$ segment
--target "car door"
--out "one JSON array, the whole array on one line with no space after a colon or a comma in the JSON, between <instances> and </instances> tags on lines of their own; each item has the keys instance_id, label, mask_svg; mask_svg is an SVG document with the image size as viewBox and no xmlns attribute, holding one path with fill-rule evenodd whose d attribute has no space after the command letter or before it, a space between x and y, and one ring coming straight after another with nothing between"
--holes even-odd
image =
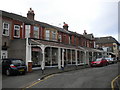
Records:
<instances>
[{"instance_id":1,"label":"car door","mask_svg":"<svg viewBox=\"0 0 120 90\"><path fill-rule=\"evenodd\" d=\"M4 72L8 69L10 68L10 61L8 60L3 60L2 64L2 68Z\"/></svg>"}]
</instances>

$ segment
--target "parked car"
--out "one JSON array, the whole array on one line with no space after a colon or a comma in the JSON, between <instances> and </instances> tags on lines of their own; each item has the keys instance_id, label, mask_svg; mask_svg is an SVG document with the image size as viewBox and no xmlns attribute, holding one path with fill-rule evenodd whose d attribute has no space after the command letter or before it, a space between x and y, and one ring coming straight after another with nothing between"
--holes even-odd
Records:
<instances>
[{"instance_id":1,"label":"parked car","mask_svg":"<svg viewBox=\"0 0 120 90\"><path fill-rule=\"evenodd\" d=\"M102 58L97 58L97 59L91 62L91 66L93 67L94 66L104 66L108 65L108 61L106 59Z\"/></svg>"},{"instance_id":2,"label":"parked car","mask_svg":"<svg viewBox=\"0 0 120 90\"><path fill-rule=\"evenodd\" d=\"M109 64L113 64L114 62L113 58L105 58L108 62Z\"/></svg>"},{"instance_id":3,"label":"parked car","mask_svg":"<svg viewBox=\"0 0 120 90\"><path fill-rule=\"evenodd\" d=\"M24 61L21 59L3 59L2 62L2 73L8 75L8 76L10 75L17 74L15 75L20 74L25 74L27 69L27 68Z\"/></svg>"}]
</instances>

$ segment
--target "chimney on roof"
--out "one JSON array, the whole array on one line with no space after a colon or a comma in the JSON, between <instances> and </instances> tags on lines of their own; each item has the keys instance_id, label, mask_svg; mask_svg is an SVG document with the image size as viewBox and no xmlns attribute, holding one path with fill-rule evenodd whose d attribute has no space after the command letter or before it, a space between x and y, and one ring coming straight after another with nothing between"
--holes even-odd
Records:
<instances>
[{"instance_id":1,"label":"chimney on roof","mask_svg":"<svg viewBox=\"0 0 120 90\"><path fill-rule=\"evenodd\" d=\"M34 9L33 11L31 7L27 14L27 18L31 20L34 20L34 15L35 17L34 11Z\"/></svg>"},{"instance_id":2,"label":"chimney on roof","mask_svg":"<svg viewBox=\"0 0 120 90\"><path fill-rule=\"evenodd\" d=\"M87 33L85 29L83 35L86 35Z\"/></svg>"},{"instance_id":3,"label":"chimney on roof","mask_svg":"<svg viewBox=\"0 0 120 90\"><path fill-rule=\"evenodd\" d=\"M63 25L64 23L63 28L63 29L68 30L68 26L69 28L68 23L67 25L64 21Z\"/></svg>"}]
</instances>

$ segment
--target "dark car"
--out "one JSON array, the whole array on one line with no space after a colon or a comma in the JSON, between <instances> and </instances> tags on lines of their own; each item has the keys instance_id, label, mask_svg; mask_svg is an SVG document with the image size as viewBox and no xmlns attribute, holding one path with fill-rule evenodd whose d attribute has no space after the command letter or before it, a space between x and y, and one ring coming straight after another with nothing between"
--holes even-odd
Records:
<instances>
[{"instance_id":1,"label":"dark car","mask_svg":"<svg viewBox=\"0 0 120 90\"><path fill-rule=\"evenodd\" d=\"M24 61L21 59L3 59L2 62L2 73L8 75L8 76L11 75L16 74L14 75L21 74L25 74L27 69L27 68Z\"/></svg>"},{"instance_id":2,"label":"dark car","mask_svg":"<svg viewBox=\"0 0 120 90\"><path fill-rule=\"evenodd\" d=\"M108 61L106 59L102 58L97 58L97 59L91 62L91 66L93 67L94 66L104 66L108 65Z\"/></svg>"}]
</instances>

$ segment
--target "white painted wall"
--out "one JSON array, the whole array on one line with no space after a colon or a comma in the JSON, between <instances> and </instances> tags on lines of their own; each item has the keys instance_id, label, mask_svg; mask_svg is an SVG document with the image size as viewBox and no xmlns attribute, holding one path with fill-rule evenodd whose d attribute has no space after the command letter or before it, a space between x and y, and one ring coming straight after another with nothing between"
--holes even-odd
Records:
<instances>
[{"instance_id":1,"label":"white painted wall","mask_svg":"<svg viewBox=\"0 0 120 90\"><path fill-rule=\"evenodd\" d=\"M1 55L2 43L2 18L1 15L2 17L2 12L0 10L0 57ZM0 90L2 89L2 73L0 71ZM1 57L0 59L0 64L1 64ZM0 65L0 68L2 68L1 65Z\"/></svg>"}]
</instances>

